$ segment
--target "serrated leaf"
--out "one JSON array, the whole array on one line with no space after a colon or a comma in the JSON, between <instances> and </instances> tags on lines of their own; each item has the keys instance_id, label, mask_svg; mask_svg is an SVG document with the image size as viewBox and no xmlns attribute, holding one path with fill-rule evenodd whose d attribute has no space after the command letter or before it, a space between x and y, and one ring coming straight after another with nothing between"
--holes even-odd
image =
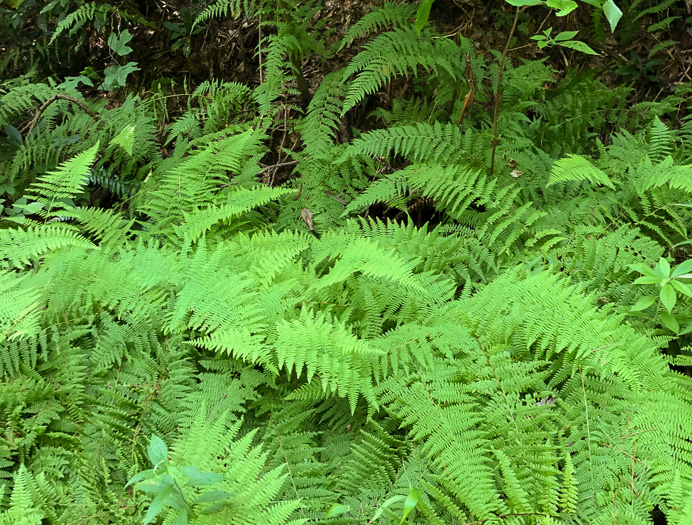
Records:
<instances>
[{"instance_id":1,"label":"serrated leaf","mask_svg":"<svg viewBox=\"0 0 692 525\"><path fill-rule=\"evenodd\" d=\"M104 71L104 75L105 77L103 83L99 86L98 90L113 90L119 87L125 87L127 76L132 72L141 70L137 66L137 62L129 62L123 66L118 65L108 66Z\"/></svg>"},{"instance_id":2,"label":"serrated leaf","mask_svg":"<svg viewBox=\"0 0 692 525\"><path fill-rule=\"evenodd\" d=\"M661 302L668 311L669 312L672 310L676 302L676 296L674 288L668 283L663 285L660 292L660 298Z\"/></svg>"}]
</instances>

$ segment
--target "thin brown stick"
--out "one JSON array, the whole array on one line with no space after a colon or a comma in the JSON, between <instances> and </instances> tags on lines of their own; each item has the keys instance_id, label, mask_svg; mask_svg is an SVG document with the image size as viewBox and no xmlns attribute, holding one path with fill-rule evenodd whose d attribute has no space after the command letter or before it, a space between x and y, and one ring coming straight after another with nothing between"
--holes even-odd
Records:
<instances>
[{"instance_id":1,"label":"thin brown stick","mask_svg":"<svg viewBox=\"0 0 692 525\"><path fill-rule=\"evenodd\" d=\"M83 111L96 120L100 120L100 115L92 110L83 102L71 96L60 94L56 94L49 99L40 106L36 114L30 123L28 127L27 135L31 133L39 121L41 116L52 103L58 100L67 100L79 106Z\"/></svg>"},{"instance_id":2,"label":"thin brown stick","mask_svg":"<svg viewBox=\"0 0 692 525\"><path fill-rule=\"evenodd\" d=\"M494 172L496 148L498 141L497 122L498 120L498 111L500 100L500 90L503 71L505 61L513 35L516 29L521 8L517 6L515 13L513 24L500 60L494 103L493 128L493 135L492 152L490 172L491 176Z\"/></svg>"},{"instance_id":3,"label":"thin brown stick","mask_svg":"<svg viewBox=\"0 0 692 525\"><path fill-rule=\"evenodd\" d=\"M276 168L288 166L293 166L298 164L299 162L298 160L295 160L291 161L283 162L263 167L260 173Z\"/></svg>"}]
</instances>

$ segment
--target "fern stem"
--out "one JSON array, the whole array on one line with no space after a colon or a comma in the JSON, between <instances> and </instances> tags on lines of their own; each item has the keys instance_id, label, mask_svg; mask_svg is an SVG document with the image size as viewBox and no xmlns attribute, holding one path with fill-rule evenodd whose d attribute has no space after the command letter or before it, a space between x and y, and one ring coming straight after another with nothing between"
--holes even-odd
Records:
<instances>
[{"instance_id":1,"label":"fern stem","mask_svg":"<svg viewBox=\"0 0 692 525\"><path fill-rule=\"evenodd\" d=\"M519 15L521 11L520 7L517 7L515 13L513 24L505 45L500 61L496 87L494 104L493 125L493 137L490 174L494 174L496 147L498 143L497 120L498 122L498 111L500 100L500 89L501 83L505 60L509 49L512 38L517 26Z\"/></svg>"}]
</instances>

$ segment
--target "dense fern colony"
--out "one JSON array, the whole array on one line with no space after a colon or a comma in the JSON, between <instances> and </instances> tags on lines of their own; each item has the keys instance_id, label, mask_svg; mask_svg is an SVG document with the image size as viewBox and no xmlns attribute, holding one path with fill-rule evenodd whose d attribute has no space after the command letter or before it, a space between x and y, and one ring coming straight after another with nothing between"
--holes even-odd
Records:
<instances>
[{"instance_id":1,"label":"dense fern colony","mask_svg":"<svg viewBox=\"0 0 692 525\"><path fill-rule=\"evenodd\" d=\"M499 63L464 38L446 38L428 26L419 35L410 23L416 6L388 2L353 25L340 42L322 42L306 21L319 3L219 1L201 11L195 25L230 16L262 16L262 83L256 86L210 80L189 93L188 109L161 136L157 99L130 96L117 108L84 99L73 82L6 81L0 93L0 125L20 127L29 110L49 102L24 134L3 141L0 182L8 198L0 231L0 421L0 523L390 524L647 524L655 507L672 524L692 524L692 383L690 379L692 268L687 252L692 203L692 128L672 118L685 107L686 86L659 102L626 106L628 88L608 89L591 73L574 74L547 90L553 71L542 62L504 63L495 172L489 174L494 139L492 101ZM263 163L272 128L285 120L287 100L294 104L291 126L299 145L285 150L294 169L287 181L270 181ZM300 65L310 54L341 54L357 38L362 51L303 98ZM343 131L350 114L372 110L370 129L353 138ZM476 101L459 126L465 94L477 87Z\"/></svg>"}]
</instances>

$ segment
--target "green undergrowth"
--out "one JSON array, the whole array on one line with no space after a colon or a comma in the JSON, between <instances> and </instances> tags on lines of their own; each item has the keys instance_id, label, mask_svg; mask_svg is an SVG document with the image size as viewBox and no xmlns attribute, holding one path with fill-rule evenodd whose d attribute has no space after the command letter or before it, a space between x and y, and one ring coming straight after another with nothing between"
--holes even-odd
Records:
<instances>
[{"instance_id":1,"label":"green undergrowth","mask_svg":"<svg viewBox=\"0 0 692 525\"><path fill-rule=\"evenodd\" d=\"M0 421L0 522L10 524L70 523L259 524L648 524L661 512L671 525L692 523L692 382L690 222L692 215L692 127L684 115L689 85L655 102L628 104L629 87L608 89L593 71L572 72L558 84L545 61L504 61L493 174L493 99L500 57L476 53L471 40L446 38L428 25L419 35L409 22L416 7L387 3L355 24L341 41L328 45L316 38L286 1L265 24L261 85L209 81L186 93L186 110L170 122L161 112L161 97L128 96L118 108L82 96L77 83L21 77L2 83L0 163L4 201L0 234ZM356 37L364 45L343 69L329 73L306 99L295 64L312 53L336 56ZM273 131L282 122L298 140L280 152L291 175L268 185ZM239 1L202 10L196 24L251 8ZM342 133L354 113L365 111L368 128ZM470 112L461 108L473 82L478 90ZM26 113L45 104L34 123Z\"/></svg>"}]
</instances>

